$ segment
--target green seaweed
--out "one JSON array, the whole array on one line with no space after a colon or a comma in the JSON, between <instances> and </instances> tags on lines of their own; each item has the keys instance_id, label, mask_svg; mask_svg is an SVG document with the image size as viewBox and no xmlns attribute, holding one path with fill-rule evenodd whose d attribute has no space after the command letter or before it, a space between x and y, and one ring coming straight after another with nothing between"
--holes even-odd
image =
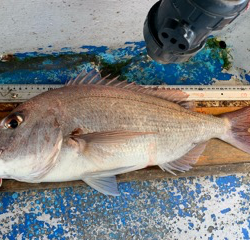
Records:
<instances>
[{"instance_id":1,"label":"green seaweed","mask_svg":"<svg viewBox=\"0 0 250 240\"><path fill-rule=\"evenodd\" d=\"M206 47L210 48L211 49L216 49L220 47L219 43L220 41L216 38L209 38L206 43Z\"/></svg>"},{"instance_id":2,"label":"green seaweed","mask_svg":"<svg viewBox=\"0 0 250 240\"><path fill-rule=\"evenodd\" d=\"M111 79L113 77L121 76L119 78L119 80L126 80L126 78L123 74L122 76L122 69L129 65L132 61L132 59L129 59L118 62L113 63L109 63L104 60L105 59L100 58L100 60L99 65L102 71L102 75L104 76L110 74Z\"/></svg>"},{"instance_id":3,"label":"green seaweed","mask_svg":"<svg viewBox=\"0 0 250 240\"><path fill-rule=\"evenodd\" d=\"M94 54L82 53L58 53L60 54L53 55L49 54L37 56L27 56L23 58L17 57L13 54L11 60L3 62L0 62L0 73L9 72L17 70L21 70L25 69L30 70L45 70L60 69L79 70L79 66L80 66L84 63L93 63L93 65L98 66L102 71L102 76L110 74L110 77L115 77L120 75L119 80L123 80L127 79L123 75L122 69L127 66L132 62L132 59L129 59L113 63L109 63L99 56Z\"/></svg>"},{"instance_id":4,"label":"green seaweed","mask_svg":"<svg viewBox=\"0 0 250 240\"><path fill-rule=\"evenodd\" d=\"M9 72L17 70L21 70L25 69L30 70L47 70L64 68L76 70L78 66L85 62L92 62L97 63L98 61L97 57L95 55L89 54L83 53L85 54L66 54L60 53L62 54L50 55L48 54L40 56L33 56L22 58L15 57L15 54L11 61L4 62L0 62L0 73ZM47 63L50 62L51 60L51 63Z\"/></svg>"},{"instance_id":5,"label":"green seaweed","mask_svg":"<svg viewBox=\"0 0 250 240\"><path fill-rule=\"evenodd\" d=\"M206 43L206 45L205 47L210 49L211 51L212 57L220 59L224 62L223 63L222 67L227 70L228 70L231 68L232 64L230 60L231 59L232 59L229 48L226 47L224 48L221 47L221 41L217 38L209 38Z\"/></svg>"}]
</instances>

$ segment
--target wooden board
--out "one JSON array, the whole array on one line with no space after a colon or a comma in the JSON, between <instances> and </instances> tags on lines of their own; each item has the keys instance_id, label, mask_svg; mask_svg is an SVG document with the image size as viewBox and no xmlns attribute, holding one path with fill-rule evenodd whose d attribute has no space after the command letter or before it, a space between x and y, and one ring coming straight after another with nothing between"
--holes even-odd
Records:
<instances>
[{"instance_id":1,"label":"wooden board","mask_svg":"<svg viewBox=\"0 0 250 240\"><path fill-rule=\"evenodd\" d=\"M129 181L158 179L165 178L188 177L194 176L219 175L241 173L246 173L250 172L250 155L239 150L228 144L216 139L211 139L207 145L206 149L193 169L185 173L180 173L176 176L164 172L157 167L149 168L125 174L118 176L118 181L124 182ZM231 101L229 102L197 102L196 105L195 111L215 115L236 110L244 106L250 106L250 101ZM54 183L49 183L33 184L23 183L12 180L3 180L3 184L0 191L17 191L33 189L47 189L61 187L80 186L85 184L81 181ZM0 103L0 118L4 117L19 104L4 103Z\"/></svg>"}]
</instances>

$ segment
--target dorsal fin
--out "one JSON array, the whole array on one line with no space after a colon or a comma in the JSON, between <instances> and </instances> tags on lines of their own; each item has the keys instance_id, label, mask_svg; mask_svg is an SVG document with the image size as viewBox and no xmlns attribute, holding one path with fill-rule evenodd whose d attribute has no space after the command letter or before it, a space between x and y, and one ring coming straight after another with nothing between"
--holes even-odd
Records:
<instances>
[{"instance_id":1,"label":"dorsal fin","mask_svg":"<svg viewBox=\"0 0 250 240\"><path fill-rule=\"evenodd\" d=\"M95 84L102 79L100 72L99 72L95 69L94 69L87 73L84 69L75 79L71 79L68 83L67 81L66 85L74 85L91 84ZM108 76L105 77L105 78L106 79Z\"/></svg>"},{"instance_id":2,"label":"dorsal fin","mask_svg":"<svg viewBox=\"0 0 250 240\"><path fill-rule=\"evenodd\" d=\"M150 86L145 87L140 85L137 85L135 82L129 83L125 80L123 81L119 81L118 78L119 76L115 78L111 79L107 79L110 75L104 76L106 77L101 77L101 73L97 69L93 69L93 70L87 73L85 72L87 71L82 71L75 79L71 79L66 85L71 85L92 84L99 85L112 86L117 88L121 88L145 94L159 98L179 104L186 108L191 108L194 106L193 105L190 101L189 103L185 102L188 97L188 94L180 90L170 89L164 89L157 86Z\"/></svg>"}]
</instances>

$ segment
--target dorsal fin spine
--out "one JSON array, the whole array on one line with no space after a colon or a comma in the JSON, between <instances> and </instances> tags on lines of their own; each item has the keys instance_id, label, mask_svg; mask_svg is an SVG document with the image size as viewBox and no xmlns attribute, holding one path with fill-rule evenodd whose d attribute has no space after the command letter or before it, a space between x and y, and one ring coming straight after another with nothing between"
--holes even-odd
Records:
<instances>
[{"instance_id":1,"label":"dorsal fin spine","mask_svg":"<svg viewBox=\"0 0 250 240\"><path fill-rule=\"evenodd\" d=\"M91 84L95 84L115 87L116 88L123 88L132 91L140 93L145 94L159 98L179 104L183 104L183 106L187 108L191 108L194 106L191 104L186 104L184 103L188 96L187 94L179 90L168 90L160 88L157 86L148 87L144 87L139 85L136 85L135 82L129 83L126 82L126 80L122 81L118 81L118 77L108 80L106 79L111 75L106 75L105 77L101 77L100 72L99 72L95 69L93 69L93 70L87 73L84 71L79 74L74 80L72 79L66 84L69 85Z\"/></svg>"}]
</instances>

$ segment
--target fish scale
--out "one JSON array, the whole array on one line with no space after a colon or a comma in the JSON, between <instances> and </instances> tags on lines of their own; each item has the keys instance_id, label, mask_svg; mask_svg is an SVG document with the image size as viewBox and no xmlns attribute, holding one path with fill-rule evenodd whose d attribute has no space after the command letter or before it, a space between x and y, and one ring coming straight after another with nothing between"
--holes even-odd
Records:
<instances>
[{"instance_id":1,"label":"fish scale","mask_svg":"<svg viewBox=\"0 0 250 240\"><path fill-rule=\"evenodd\" d=\"M123 161L119 154L123 154L133 149L137 149L140 144L143 144L143 148L147 147L152 139L157 141L158 156L155 162L159 164L175 159L175 155L168 159L168 155L172 154L177 148L181 152L176 154L178 157L189 150L193 142L205 141L213 137L217 137L225 131L223 127L223 120L213 117L196 113L183 109L180 111L175 110L175 108L181 109L179 106L175 106L174 110L170 109L173 104L160 99L160 101L155 103L159 99L149 96L140 96L132 92L127 100L128 91L120 91L118 96L110 98L114 89L110 88L101 89L102 92L101 97L93 97L94 93L90 93L83 88L86 86L77 86L77 91L82 91L82 98L76 98L78 106L77 111L81 112L81 108L85 108L79 119L78 123L86 128L90 132L107 131L121 129L125 129L128 131L142 131L157 132L154 136L148 137L147 141L142 142L141 138L130 140L130 144L124 145L119 147L119 152L112 159L121 159L121 162L116 161L121 167L125 167L122 162L132 165L135 157L128 161ZM206 121L208 125L207 128L200 128L200 121ZM144 153L143 158L147 164L148 153ZM106 169L110 168L108 161L102 166ZM61 104L71 109L70 105L66 102ZM71 111L69 116L77 114ZM70 104L75 105L74 101L70 101ZM215 128L215 132L210 130ZM68 128L68 122L65 118L67 125ZM77 127L75 125L71 130ZM101 85L99 88L103 88Z\"/></svg>"},{"instance_id":2,"label":"fish scale","mask_svg":"<svg viewBox=\"0 0 250 240\"><path fill-rule=\"evenodd\" d=\"M182 104L188 98L187 94L179 90L170 89L166 91L157 87L147 88L114 80L110 83L107 79L102 79L98 73L91 72L87 74L81 74L76 79L69 82L67 86L49 91L36 96L19 106L0 123L0 150L0 177L9 177L20 181L35 182L53 182L77 180L81 179L97 190L105 194L118 195L115 175L124 173L144 168L148 166L157 165L162 169L176 174L172 171L184 171L189 170L203 152L207 141L212 138L219 138L237 147L242 150L250 153L250 135L249 131L250 121L250 108L243 109L216 117L194 112L190 109L191 105Z\"/></svg>"}]
</instances>

